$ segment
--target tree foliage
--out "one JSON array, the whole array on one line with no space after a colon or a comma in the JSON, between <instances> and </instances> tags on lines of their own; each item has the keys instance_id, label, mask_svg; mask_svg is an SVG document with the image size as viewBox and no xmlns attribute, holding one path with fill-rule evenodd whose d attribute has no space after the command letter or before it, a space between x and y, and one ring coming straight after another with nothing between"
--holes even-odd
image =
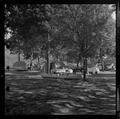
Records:
<instances>
[{"instance_id":1,"label":"tree foliage","mask_svg":"<svg viewBox=\"0 0 120 119\"><path fill-rule=\"evenodd\" d=\"M113 43L115 38L115 25L111 19L111 15L113 11L114 10L109 8L109 5L105 4L59 4L61 5L55 4L24 4L22 5L6 5L5 16L5 28L9 27L11 30L12 37L8 40L12 43L11 51L15 51L15 52L19 51L18 48L22 51L26 58L30 58L32 54L35 59L40 53L42 54L47 53L47 58L49 54L51 54L55 57L57 57L61 55L66 55L70 58L73 59L78 62L80 60L85 57L87 58L92 57L94 57L98 51L98 50L101 46L103 48L105 53L112 54L111 50L113 47L113 55L114 53L114 47ZM41 52L39 53L33 53L36 51Z\"/></svg>"},{"instance_id":2,"label":"tree foliage","mask_svg":"<svg viewBox=\"0 0 120 119\"><path fill-rule=\"evenodd\" d=\"M19 4L21 5L6 5L5 18L5 26L8 26L9 28L12 32L12 37L9 39L7 40L11 42L11 46L10 50L12 51L16 51L16 47L17 49L19 44L23 44L21 48L22 48L23 53L29 56L29 54L32 54L32 51L35 50L38 45L40 45L40 42L38 42L42 39L37 39L35 38L41 35L45 35L44 34L46 31L42 23L45 19L45 7L46 6L37 4L33 5L27 4L23 5ZM26 54L29 53L28 55Z\"/></svg>"}]
</instances>

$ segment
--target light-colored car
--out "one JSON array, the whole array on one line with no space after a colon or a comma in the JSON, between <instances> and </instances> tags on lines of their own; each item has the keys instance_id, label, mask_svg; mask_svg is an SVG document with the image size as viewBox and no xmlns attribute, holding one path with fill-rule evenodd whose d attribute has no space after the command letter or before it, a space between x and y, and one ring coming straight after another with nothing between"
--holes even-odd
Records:
<instances>
[{"instance_id":1,"label":"light-colored car","mask_svg":"<svg viewBox=\"0 0 120 119\"><path fill-rule=\"evenodd\" d=\"M111 65L107 66L108 71L109 70L113 70L111 69L116 70L116 68L114 64L112 63Z\"/></svg>"},{"instance_id":2,"label":"light-colored car","mask_svg":"<svg viewBox=\"0 0 120 119\"><path fill-rule=\"evenodd\" d=\"M73 73L73 70L68 68L65 68L65 72L68 73Z\"/></svg>"},{"instance_id":3,"label":"light-colored car","mask_svg":"<svg viewBox=\"0 0 120 119\"><path fill-rule=\"evenodd\" d=\"M101 63L97 63L96 66L100 69L98 70L102 70L102 64Z\"/></svg>"},{"instance_id":4,"label":"light-colored car","mask_svg":"<svg viewBox=\"0 0 120 119\"><path fill-rule=\"evenodd\" d=\"M56 69L52 72L56 73L61 74L69 73L73 73L73 70L68 68L64 68L62 69Z\"/></svg>"},{"instance_id":5,"label":"light-colored car","mask_svg":"<svg viewBox=\"0 0 120 119\"><path fill-rule=\"evenodd\" d=\"M93 66L95 67L87 68L88 75L90 73L94 74L98 74L100 71L98 67L97 66Z\"/></svg>"}]
</instances>

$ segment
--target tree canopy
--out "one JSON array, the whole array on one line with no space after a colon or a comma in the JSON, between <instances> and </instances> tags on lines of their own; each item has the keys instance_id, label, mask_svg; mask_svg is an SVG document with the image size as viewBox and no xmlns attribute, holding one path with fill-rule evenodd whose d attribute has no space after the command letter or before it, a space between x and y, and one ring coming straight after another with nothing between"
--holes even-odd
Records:
<instances>
[{"instance_id":1,"label":"tree canopy","mask_svg":"<svg viewBox=\"0 0 120 119\"><path fill-rule=\"evenodd\" d=\"M105 53L112 54L114 54L115 44L114 45L115 33L115 23L111 18L111 13L112 15L114 9L110 9L109 5L107 4L59 4L61 5L55 4L22 4L18 5L6 5L5 8L5 26L6 32L7 34L7 29L8 27L11 31L12 37L6 40L8 41L12 44L10 50L15 53L22 52L26 58L30 58L32 54L34 58L38 57L40 53L42 54L47 53L48 55L51 54L54 56L61 55L65 55L78 62L83 58L86 57L84 58L94 57L98 51L101 47L103 48Z\"/></svg>"}]
</instances>

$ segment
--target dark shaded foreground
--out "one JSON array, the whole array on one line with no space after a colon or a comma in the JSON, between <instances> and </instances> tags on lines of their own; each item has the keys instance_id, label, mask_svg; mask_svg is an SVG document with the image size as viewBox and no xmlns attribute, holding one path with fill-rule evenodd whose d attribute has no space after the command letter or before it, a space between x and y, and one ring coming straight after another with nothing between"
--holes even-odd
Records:
<instances>
[{"instance_id":1,"label":"dark shaded foreground","mask_svg":"<svg viewBox=\"0 0 120 119\"><path fill-rule=\"evenodd\" d=\"M23 74L25 75L19 74L13 73L11 74L6 74L5 79L5 85L10 87L10 91L9 92L5 91L5 114L7 115L12 114L16 115L18 114L23 115L23 114L27 115L34 114L55 115L98 115L96 114L103 115L111 115L115 114L116 102L115 103L116 98L115 85L115 75L111 74L107 74L94 75L87 79L87 81L77 80L52 79L44 79L42 78L38 75L35 76L31 75L31 77L24 73Z\"/></svg>"}]
</instances>

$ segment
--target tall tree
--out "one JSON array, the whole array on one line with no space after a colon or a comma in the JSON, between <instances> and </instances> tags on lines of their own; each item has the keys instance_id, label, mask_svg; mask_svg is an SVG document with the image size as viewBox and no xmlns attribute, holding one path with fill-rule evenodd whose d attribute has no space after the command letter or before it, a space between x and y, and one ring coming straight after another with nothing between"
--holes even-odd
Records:
<instances>
[{"instance_id":1,"label":"tall tree","mask_svg":"<svg viewBox=\"0 0 120 119\"><path fill-rule=\"evenodd\" d=\"M109 10L109 5L95 5L97 4L89 5L84 4L80 5L73 5L69 4L71 5L62 5L62 9L61 7L56 11L60 14L55 15L55 19L59 25L58 26L60 30L61 35L65 36L66 38L67 39L60 41L64 43L62 44L69 43L64 46L67 47L74 47L75 49L77 48L78 53L78 57L81 56L83 60L84 67L85 67L87 58L90 57L94 57L97 51L97 50L100 46L99 44L103 43L102 42L102 40L106 40L104 34L108 35L107 32L110 32L109 28L105 31L105 27L107 22L110 17L112 12L113 12L110 8ZM86 70L84 70L84 80L86 76ZM104 30L105 32L103 32Z\"/></svg>"},{"instance_id":2,"label":"tall tree","mask_svg":"<svg viewBox=\"0 0 120 119\"><path fill-rule=\"evenodd\" d=\"M41 51L40 48L42 48L45 42L43 41L47 40L44 38L46 31L46 30L43 23L44 22L47 20L45 16L45 5L43 4L31 4L13 5L9 4L11 5L6 4L8 5L5 5L5 24L6 34L8 31L7 29L9 28L11 32L11 38L5 40L8 42L10 42L11 45L10 50L12 53L18 53L18 56L22 52L27 59L32 57L32 55L34 59L35 58L41 53L36 53L36 51Z\"/></svg>"}]
</instances>

